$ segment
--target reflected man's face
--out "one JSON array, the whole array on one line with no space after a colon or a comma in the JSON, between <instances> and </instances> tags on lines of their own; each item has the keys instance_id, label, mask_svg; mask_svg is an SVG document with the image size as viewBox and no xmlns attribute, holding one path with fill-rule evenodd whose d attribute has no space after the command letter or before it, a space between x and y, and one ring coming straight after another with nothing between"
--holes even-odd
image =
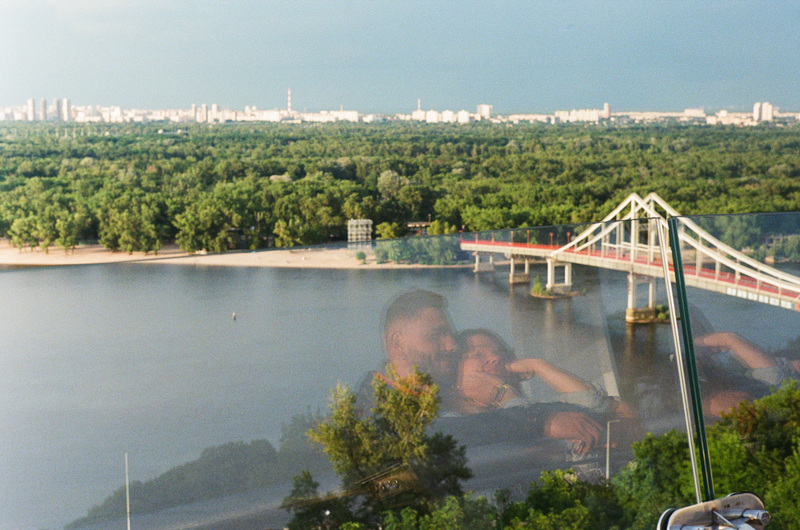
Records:
<instances>
[{"instance_id":1,"label":"reflected man's face","mask_svg":"<svg viewBox=\"0 0 800 530\"><path fill-rule=\"evenodd\" d=\"M454 371L456 344L454 339L452 326L446 314L438 308L424 308L411 317L397 324L387 337L390 359L401 376L409 375L413 366L417 366L420 371L431 374L437 383L448 381Z\"/></svg>"}]
</instances>

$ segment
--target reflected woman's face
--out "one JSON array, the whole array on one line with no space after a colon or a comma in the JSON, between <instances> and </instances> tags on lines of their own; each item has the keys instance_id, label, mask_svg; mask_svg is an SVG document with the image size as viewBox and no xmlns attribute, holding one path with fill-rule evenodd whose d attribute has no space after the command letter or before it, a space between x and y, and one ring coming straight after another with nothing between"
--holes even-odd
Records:
<instances>
[{"instance_id":1,"label":"reflected woman's face","mask_svg":"<svg viewBox=\"0 0 800 530\"><path fill-rule=\"evenodd\" d=\"M468 336L462 357L461 366L461 372L462 376L478 372L486 373L494 375L504 375L504 367L501 361L500 346L494 339L488 336L479 334Z\"/></svg>"}]
</instances>

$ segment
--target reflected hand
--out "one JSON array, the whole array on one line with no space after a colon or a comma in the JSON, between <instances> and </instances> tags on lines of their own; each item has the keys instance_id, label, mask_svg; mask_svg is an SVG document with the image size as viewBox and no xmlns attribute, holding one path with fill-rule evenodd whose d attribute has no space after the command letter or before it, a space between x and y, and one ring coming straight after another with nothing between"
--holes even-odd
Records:
<instances>
[{"instance_id":1,"label":"reflected hand","mask_svg":"<svg viewBox=\"0 0 800 530\"><path fill-rule=\"evenodd\" d=\"M602 430L600 425L595 421L582 412L559 412L550 416L545 423L544 435L553 438L574 440L577 442L575 449L581 454L585 454L594 448L598 443Z\"/></svg>"},{"instance_id":2,"label":"reflected hand","mask_svg":"<svg viewBox=\"0 0 800 530\"><path fill-rule=\"evenodd\" d=\"M458 388L461 396L470 401L476 405L486 408L500 406L508 400L519 397L518 393L511 387L505 384L503 379L497 376L483 372L474 372L474 373L462 375L460 379Z\"/></svg>"},{"instance_id":3,"label":"reflected hand","mask_svg":"<svg viewBox=\"0 0 800 530\"><path fill-rule=\"evenodd\" d=\"M521 359L517 359L505 365L506 371L519 375L525 378L530 378L540 372L544 360L537 358L523 358Z\"/></svg>"}]
</instances>

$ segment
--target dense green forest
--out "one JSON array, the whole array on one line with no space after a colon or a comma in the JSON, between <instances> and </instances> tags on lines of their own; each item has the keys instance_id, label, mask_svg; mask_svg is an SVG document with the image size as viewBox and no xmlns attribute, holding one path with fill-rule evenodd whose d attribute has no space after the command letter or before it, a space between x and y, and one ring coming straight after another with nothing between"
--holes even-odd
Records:
<instances>
[{"instance_id":1,"label":"dense green forest","mask_svg":"<svg viewBox=\"0 0 800 530\"><path fill-rule=\"evenodd\" d=\"M377 124L282 125L278 124L129 124L125 125L49 124L8 124L0 126L0 237L9 237L18 248L55 245L68 250L83 241L98 241L109 249L156 251L166 242L176 242L186 251L312 244L344 239L349 218L372 218L378 237L402 236L406 221L433 220L447 231L454 227L468 231L598 221L631 192L657 192L683 214L723 213L800 210L800 128L741 128L665 125L619 127L575 125L436 125L392 122Z\"/></svg>"}]
</instances>

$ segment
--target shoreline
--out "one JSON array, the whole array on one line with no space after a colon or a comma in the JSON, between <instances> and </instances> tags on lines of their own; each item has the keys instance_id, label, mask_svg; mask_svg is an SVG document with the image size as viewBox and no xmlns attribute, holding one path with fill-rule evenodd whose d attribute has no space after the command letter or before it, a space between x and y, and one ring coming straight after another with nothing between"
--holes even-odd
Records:
<instances>
[{"instance_id":1,"label":"shoreline","mask_svg":"<svg viewBox=\"0 0 800 530\"><path fill-rule=\"evenodd\" d=\"M214 254L192 254L184 252L174 245L165 245L157 254L152 253L111 251L99 245L79 245L75 250L65 251L56 247L50 247L47 252L39 248L18 250L7 240L0 240L0 267L14 268L87 265L121 263L149 263L203 266L311 268L334 269L372 269L461 268L472 264L462 264L443 266L412 264L383 263L379 264L371 251L364 251L368 256L364 264L354 256L360 249L313 247L296 247L289 249L265 249L254 251L236 251Z\"/></svg>"}]
</instances>

